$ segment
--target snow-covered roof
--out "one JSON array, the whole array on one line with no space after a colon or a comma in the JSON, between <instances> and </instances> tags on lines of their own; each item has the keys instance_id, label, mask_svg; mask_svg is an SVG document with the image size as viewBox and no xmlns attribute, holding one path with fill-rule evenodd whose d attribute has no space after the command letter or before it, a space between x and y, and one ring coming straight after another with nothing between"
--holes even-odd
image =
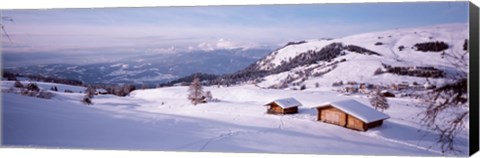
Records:
<instances>
[{"instance_id":1,"label":"snow-covered roof","mask_svg":"<svg viewBox=\"0 0 480 158\"><path fill-rule=\"evenodd\" d=\"M388 90L383 90L379 92L382 93L393 93Z\"/></svg>"},{"instance_id":2,"label":"snow-covered roof","mask_svg":"<svg viewBox=\"0 0 480 158\"><path fill-rule=\"evenodd\" d=\"M364 104L352 99L347 99L349 100L344 100L326 103L322 104L321 106L317 106L316 108L321 107L332 106L340 110L357 118L365 122L366 123L370 123L376 121L390 118L389 116L370 107Z\"/></svg>"},{"instance_id":3,"label":"snow-covered roof","mask_svg":"<svg viewBox=\"0 0 480 158\"><path fill-rule=\"evenodd\" d=\"M302 106L302 104L297 100L293 98L281 98L283 99L278 99L273 101L266 104L264 105L266 106L272 103L276 103L278 105L283 108L289 108L298 106Z\"/></svg>"}]
</instances>

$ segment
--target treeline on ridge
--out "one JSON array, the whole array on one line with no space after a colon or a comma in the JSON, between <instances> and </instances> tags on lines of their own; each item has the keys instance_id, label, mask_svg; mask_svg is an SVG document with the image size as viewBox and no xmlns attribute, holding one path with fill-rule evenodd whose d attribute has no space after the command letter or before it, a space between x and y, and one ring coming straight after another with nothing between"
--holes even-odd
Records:
<instances>
[{"instance_id":1,"label":"treeline on ridge","mask_svg":"<svg viewBox=\"0 0 480 158\"><path fill-rule=\"evenodd\" d=\"M25 75L17 73L15 73L7 71L4 70L2 76L5 79L13 81L17 80L17 77L22 77L30 79L28 80L37 81L46 82L63 84L77 86L82 86L85 84L81 81L79 81L74 79L60 78L48 76L36 75L31 74Z\"/></svg>"}]
</instances>

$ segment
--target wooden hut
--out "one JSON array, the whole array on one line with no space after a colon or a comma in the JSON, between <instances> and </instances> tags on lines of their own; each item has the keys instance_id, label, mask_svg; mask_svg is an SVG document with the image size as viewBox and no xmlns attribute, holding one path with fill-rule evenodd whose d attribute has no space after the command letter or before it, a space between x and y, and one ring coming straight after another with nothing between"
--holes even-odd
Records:
<instances>
[{"instance_id":1,"label":"wooden hut","mask_svg":"<svg viewBox=\"0 0 480 158\"><path fill-rule=\"evenodd\" d=\"M318 113L317 120L320 121L333 124L352 129L361 131L365 131L369 129L374 127L381 126L384 120L389 118L389 116L381 112L375 110L357 101L349 99L351 100L344 100L335 102L327 103L321 105L316 107Z\"/></svg>"},{"instance_id":2,"label":"wooden hut","mask_svg":"<svg viewBox=\"0 0 480 158\"><path fill-rule=\"evenodd\" d=\"M298 113L298 107L302 105L299 101L293 98L286 98L282 99L278 99L268 103L263 106L268 106L267 113L270 114L293 114Z\"/></svg>"}]
</instances>

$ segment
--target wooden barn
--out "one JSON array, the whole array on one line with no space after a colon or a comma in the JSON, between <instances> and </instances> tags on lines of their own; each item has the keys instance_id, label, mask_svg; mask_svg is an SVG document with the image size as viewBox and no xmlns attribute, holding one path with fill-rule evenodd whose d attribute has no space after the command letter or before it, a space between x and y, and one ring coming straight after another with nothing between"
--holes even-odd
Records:
<instances>
[{"instance_id":1,"label":"wooden barn","mask_svg":"<svg viewBox=\"0 0 480 158\"><path fill-rule=\"evenodd\" d=\"M282 99L278 99L268 103L263 106L268 106L267 113L270 114L293 114L298 113L298 107L303 105L299 102L299 101L293 98L286 98Z\"/></svg>"},{"instance_id":2,"label":"wooden barn","mask_svg":"<svg viewBox=\"0 0 480 158\"><path fill-rule=\"evenodd\" d=\"M389 116L381 112L377 111L370 107L355 100L345 100L328 103L315 107L318 113L317 120L320 121L333 124L352 129L362 131L366 131L371 128L381 126L384 120L389 118Z\"/></svg>"}]
</instances>

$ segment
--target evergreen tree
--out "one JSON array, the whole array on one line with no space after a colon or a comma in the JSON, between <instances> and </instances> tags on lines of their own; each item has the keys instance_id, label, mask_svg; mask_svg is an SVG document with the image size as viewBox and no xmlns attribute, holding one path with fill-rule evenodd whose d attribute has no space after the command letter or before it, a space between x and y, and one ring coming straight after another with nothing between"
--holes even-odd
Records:
<instances>
[{"instance_id":1,"label":"evergreen tree","mask_svg":"<svg viewBox=\"0 0 480 158\"><path fill-rule=\"evenodd\" d=\"M383 73L382 69L381 68L377 68L374 73L374 75L378 75Z\"/></svg>"},{"instance_id":2,"label":"evergreen tree","mask_svg":"<svg viewBox=\"0 0 480 158\"><path fill-rule=\"evenodd\" d=\"M30 91L36 91L36 92L40 91L40 90L36 83L30 83L26 85L25 88Z\"/></svg>"},{"instance_id":3,"label":"evergreen tree","mask_svg":"<svg viewBox=\"0 0 480 158\"><path fill-rule=\"evenodd\" d=\"M24 86L20 81L16 80L14 84L14 87L19 88L24 88Z\"/></svg>"},{"instance_id":4,"label":"evergreen tree","mask_svg":"<svg viewBox=\"0 0 480 158\"><path fill-rule=\"evenodd\" d=\"M142 89L145 89L143 90L148 89L148 85L146 84L142 84Z\"/></svg>"},{"instance_id":5,"label":"evergreen tree","mask_svg":"<svg viewBox=\"0 0 480 158\"><path fill-rule=\"evenodd\" d=\"M305 90L306 89L306 85L304 83L302 86L301 84L300 90Z\"/></svg>"},{"instance_id":6,"label":"evergreen tree","mask_svg":"<svg viewBox=\"0 0 480 158\"><path fill-rule=\"evenodd\" d=\"M119 96L126 96L131 92L137 89L136 88L134 85L126 84L125 84L122 89L123 89L123 91L121 95Z\"/></svg>"},{"instance_id":7,"label":"evergreen tree","mask_svg":"<svg viewBox=\"0 0 480 158\"><path fill-rule=\"evenodd\" d=\"M86 96L82 99L82 103L89 105L93 104L91 100L91 99Z\"/></svg>"},{"instance_id":8,"label":"evergreen tree","mask_svg":"<svg viewBox=\"0 0 480 158\"><path fill-rule=\"evenodd\" d=\"M52 91L58 91L58 88L55 86L53 86L49 89Z\"/></svg>"}]
</instances>

